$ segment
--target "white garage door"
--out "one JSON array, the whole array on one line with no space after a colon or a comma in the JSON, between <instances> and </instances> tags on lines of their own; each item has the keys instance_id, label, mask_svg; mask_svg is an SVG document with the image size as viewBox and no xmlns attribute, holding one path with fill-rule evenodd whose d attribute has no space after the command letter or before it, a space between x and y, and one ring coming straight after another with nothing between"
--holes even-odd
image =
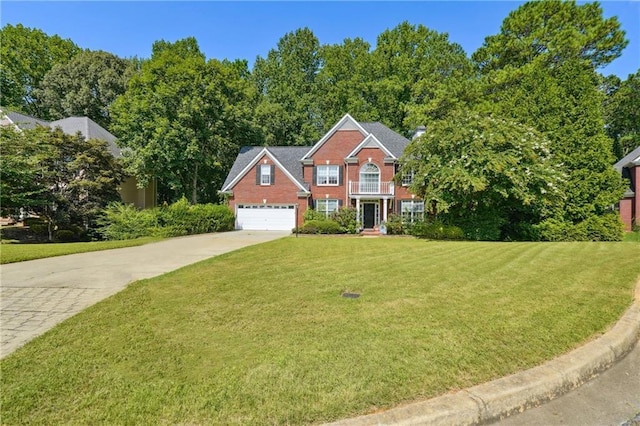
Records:
<instances>
[{"instance_id":1,"label":"white garage door","mask_svg":"<svg viewBox=\"0 0 640 426\"><path fill-rule=\"evenodd\" d=\"M296 215L295 205L272 205L264 204L248 205L237 205L236 224L236 229L253 230L287 230L291 231L295 226L295 213Z\"/></svg>"}]
</instances>

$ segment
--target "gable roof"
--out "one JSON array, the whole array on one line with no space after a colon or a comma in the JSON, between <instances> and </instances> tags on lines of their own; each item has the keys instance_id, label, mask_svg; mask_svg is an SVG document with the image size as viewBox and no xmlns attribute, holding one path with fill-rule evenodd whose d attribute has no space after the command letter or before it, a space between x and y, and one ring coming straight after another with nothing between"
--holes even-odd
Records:
<instances>
[{"instance_id":1,"label":"gable roof","mask_svg":"<svg viewBox=\"0 0 640 426\"><path fill-rule=\"evenodd\" d=\"M75 135L79 132L87 139L97 139L107 142L109 152L116 158L120 158L122 155L120 148L116 145L116 137L93 120L87 117L69 117L51 122L39 119L28 115L15 112L2 110L0 108L0 114L4 115L11 123L19 129L28 130L34 129L37 126L48 127L54 129L58 127L65 133L71 135Z\"/></svg>"},{"instance_id":2,"label":"gable roof","mask_svg":"<svg viewBox=\"0 0 640 426\"><path fill-rule=\"evenodd\" d=\"M618 172L622 172L623 167L628 167L634 165L640 165L640 145L616 163L615 162L614 167Z\"/></svg>"},{"instance_id":3,"label":"gable roof","mask_svg":"<svg viewBox=\"0 0 640 426\"><path fill-rule=\"evenodd\" d=\"M405 137L390 129L382 123L376 122L366 122L360 123L355 120L347 113L343 118L312 147L301 159L304 160L309 158L335 133L340 130L359 130L365 138L371 135L375 136L376 141L380 144L382 149L388 153L394 158L399 158L410 141Z\"/></svg>"},{"instance_id":4,"label":"gable roof","mask_svg":"<svg viewBox=\"0 0 640 426\"><path fill-rule=\"evenodd\" d=\"M391 157L396 158L396 156L391 153L373 134L370 134L364 138L362 142L355 147L347 156L347 158L356 156L358 152L364 148L376 147L382 150L386 154Z\"/></svg>"},{"instance_id":5,"label":"gable roof","mask_svg":"<svg viewBox=\"0 0 640 426\"><path fill-rule=\"evenodd\" d=\"M401 157L403 153L410 141L406 138L379 122L365 122L360 124L369 133L374 135L379 142L390 152L397 158Z\"/></svg>"},{"instance_id":6,"label":"gable roof","mask_svg":"<svg viewBox=\"0 0 640 426\"><path fill-rule=\"evenodd\" d=\"M36 118L31 116L11 111L4 111L0 110L9 120L9 121L20 129L33 129L37 126L49 127L49 122L42 120Z\"/></svg>"},{"instance_id":7,"label":"gable roof","mask_svg":"<svg viewBox=\"0 0 640 426\"><path fill-rule=\"evenodd\" d=\"M369 133L355 120L348 114L347 114L333 126L331 130L324 135L300 160L304 160L308 158L312 155L335 133L340 130L358 130L362 135L366 137Z\"/></svg>"},{"instance_id":8,"label":"gable roof","mask_svg":"<svg viewBox=\"0 0 640 426\"><path fill-rule=\"evenodd\" d=\"M63 119L51 122L49 127L54 128L60 127L63 132L67 134L74 135L79 132L87 139L96 139L106 141L108 144L108 150L114 157L118 158L122 156L120 148L118 148L115 142L117 138L89 117L69 117Z\"/></svg>"},{"instance_id":9,"label":"gable roof","mask_svg":"<svg viewBox=\"0 0 640 426\"><path fill-rule=\"evenodd\" d=\"M309 147L274 147L246 146L241 148L240 152L227 176L222 188L222 192L231 190L234 185L253 168L261 158L265 155L269 156L284 173L303 191L309 191L308 185L304 183L302 175L302 168L300 163L300 159L309 149Z\"/></svg>"}]
</instances>

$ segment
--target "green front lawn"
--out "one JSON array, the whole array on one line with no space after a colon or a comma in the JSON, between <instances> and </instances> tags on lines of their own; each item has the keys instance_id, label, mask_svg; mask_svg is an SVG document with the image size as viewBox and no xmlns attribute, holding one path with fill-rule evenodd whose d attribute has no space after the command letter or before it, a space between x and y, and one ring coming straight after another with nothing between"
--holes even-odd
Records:
<instances>
[{"instance_id":1,"label":"green front lawn","mask_svg":"<svg viewBox=\"0 0 640 426\"><path fill-rule=\"evenodd\" d=\"M290 237L220 256L154 279L141 281L67 321L0 362L3 424L309 424L349 417L456 390L522 370L568 351L608 329L631 303L633 286L640 275L640 245L633 243L509 243L433 242L404 238L354 238ZM343 291L362 293L358 300L340 297Z\"/></svg>"},{"instance_id":2,"label":"green front lawn","mask_svg":"<svg viewBox=\"0 0 640 426\"><path fill-rule=\"evenodd\" d=\"M36 243L32 244L24 243L6 243L0 244L0 264L4 264L57 256L86 252L136 246L159 240L158 238L146 237L130 240L109 241L91 242L67 243Z\"/></svg>"}]
</instances>

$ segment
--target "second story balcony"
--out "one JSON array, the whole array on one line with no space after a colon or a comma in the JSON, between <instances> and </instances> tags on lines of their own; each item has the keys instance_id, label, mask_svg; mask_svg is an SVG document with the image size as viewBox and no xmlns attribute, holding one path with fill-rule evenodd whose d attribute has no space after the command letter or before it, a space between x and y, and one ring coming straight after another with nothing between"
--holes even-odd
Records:
<instances>
[{"instance_id":1,"label":"second story balcony","mask_svg":"<svg viewBox=\"0 0 640 426\"><path fill-rule=\"evenodd\" d=\"M349 195L388 195L394 196L394 183L391 181L384 182L380 181L375 182L359 181L349 181Z\"/></svg>"}]
</instances>

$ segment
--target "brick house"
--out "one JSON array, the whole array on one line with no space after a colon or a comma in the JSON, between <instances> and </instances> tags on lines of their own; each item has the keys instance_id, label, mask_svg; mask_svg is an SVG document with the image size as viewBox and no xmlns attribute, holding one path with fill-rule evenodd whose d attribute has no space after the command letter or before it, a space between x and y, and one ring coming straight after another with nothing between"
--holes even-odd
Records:
<instances>
[{"instance_id":1,"label":"brick house","mask_svg":"<svg viewBox=\"0 0 640 426\"><path fill-rule=\"evenodd\" d=\"M629 187L623 196L619 203L619 213L627 231L631 231L634 224L640 225L640 146L639 146L615 164L614 166L623 177L629 181Z\"/></svg>"},{"instance_id":2,"label":"brick house","mask_svg":"<svg viewBox=\"0 0 640 426\"><path fill-rule=\"evenodd\" d=\"M303 223L303 214L309 207L328 215L346 205L356 209L361 227L365 229L374 229L392 213L400 213L410 220L423 215L425 204L407 191L412 176L404 175L402 183L396 184L393 179L398 170L398 162L409 140L378 122L360 123L347 114L312 147L243 147L233 165L220 192L226 195L230 206L236 213L236 229L275 230L290 230Z\"/></svg>"}]
</instances>

